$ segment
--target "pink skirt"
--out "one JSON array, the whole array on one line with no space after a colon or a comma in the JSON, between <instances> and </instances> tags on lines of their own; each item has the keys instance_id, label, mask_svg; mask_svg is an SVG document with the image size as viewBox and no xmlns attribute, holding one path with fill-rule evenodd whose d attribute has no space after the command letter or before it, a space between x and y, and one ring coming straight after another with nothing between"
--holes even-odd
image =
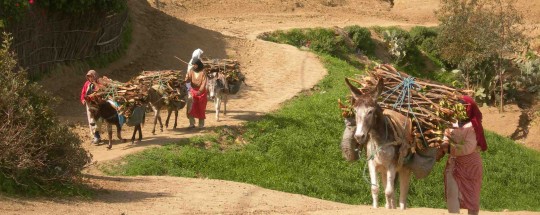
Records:
<instances>
[{"instance_id":1,"label":"pink skirt","mask_svg":"<svg viewBox=\"0 0 540 215\"><path fill-rule=\"evenodd\" d=\"M195 95L198 90L198 89L191 88L190 91L191 94L193 99L192 107L189 113L189 115L195 118L202 119L206 119L205 115L207 103L207 92L206 90L202 93L199 95Z\"/></svg>"},{"instance_id":2,"label":"pink skirt","mask_svg":"<svg viewBox=\"0 0 540 215\"><path fill-rule=\"evenodd\" d=\"M447 172L451 172L454 178L457 183L460 195L460 208L474 210L479 210L480 200L480 194L482 179L482 160L479 152L473 152L471 154L448 159L445 172L445 189L446 187L447 176L448 178ZM446 195L446 188L445 193Z\"/></svg>"}]
</instances>

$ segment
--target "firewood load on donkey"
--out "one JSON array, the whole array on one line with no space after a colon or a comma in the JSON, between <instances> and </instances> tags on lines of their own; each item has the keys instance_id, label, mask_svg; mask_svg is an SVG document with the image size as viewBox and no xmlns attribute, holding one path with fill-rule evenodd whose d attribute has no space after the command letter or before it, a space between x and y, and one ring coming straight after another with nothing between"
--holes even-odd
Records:
<instances>
[{"instance_id":1,"label":"firewood load on donkey","mask_svg":"<svg viewBox=\"0 0 540 215\"><path fill-rule=\"evenodd\" d=\"M205 65L206 73L208 80L207 84L209 93L209 97L214 101L215 107L215 115L216 121L220 121L221 104L223 104L223 114L226 115L227 111L227 106L228 100L229 95L233 95L238 93L243 82L245 85L245 77L240 70L240 66L239 62L235 60L225 59L212 59L214 60L203 59L203 64Z\"/></svg>"},{"instance_id":2,"label":"firewood load on donkey","mask_svg":"<svg viewBox=\"0 0 540 215\"><path fill-rule=\"evenodd\" d=\"M359 151L365 147L367 152L373 199L373 206L377 208L377 198L378 186L376 178L376 170L382 173L387 203L386 207L394 208L392 182L396 172L400 173L400 186L401 190L400 201L400 208L404 209L406 205L406 199L408 184L409 172L413 172L417 178L426 177L431 171L440 150L439 144L442 140L442 131L454 121L461 118L465 114L463 105L456 99L467 91L460 90L427 80L416 79L398 71L388 65L381 65L368 72L368 76L360 80L349 79L363 86L362 88L356 88L346 79L352 95L349 101L350 105L344 105L339 101L342 114L346 119L345 128L341 145L343 157L350 161L357 160ZM378 98L382 93L384 99L378 102Z\"/></svg>"},{"instance_id":3,"label":"firewood load on donkey","mask_svg":"<svg viewBox=\"0 0 540 215\"><path fill-rule=\"evenodd\" d=\"M155 134L156 126L159 121L161 133L163 130L163 125L160 112L163 108L166 108L168 112L165 125L168 128L170 117L173 111L175 115L173 128L176 129L177 127L178 110L184 108L186 104L187 94L186 85L181 75L181 71L175 70L164 70L160 71L143 71L140 75L130 81L147 88L147 96L145 100L150 106L154 112L153 129L151 134Z\"/></svg>"},{"instance_id":4,"label":"firewood load on donkey","mask_svg":"<svg viewBox=\"0 0 540 215\"><path fill-rule=\"evenodd\" d=\"M147 93L145 88L132 83L123 83L115 81L103 76L100 80L101 84L97 90L97 91L85 98L91 106L90 111L92 116L96 119L102 119L106 121L108 125L107 129L109 134L109 142L108 149L112 149L112 125L117 126L117 134L118 138L125 142L127 141L121 137L121 131L125 121L128 126L134 126L135 128L132 136L131 143L134 144L135 135L138 130L139 134L139 141L142 141L142 133L141 124L143 124L145 115L143 102L146 98Z\"/></svg>"}]
</instances>

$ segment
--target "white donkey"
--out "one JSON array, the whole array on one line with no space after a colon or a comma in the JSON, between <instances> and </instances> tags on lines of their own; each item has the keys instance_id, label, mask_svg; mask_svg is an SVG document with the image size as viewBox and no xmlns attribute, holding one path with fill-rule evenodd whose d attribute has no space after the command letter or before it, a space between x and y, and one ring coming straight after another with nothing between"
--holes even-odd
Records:
<instances>
[{"instance_id":1,"label":"white donkey","mask_svg":"<svg viewBox=\"0 0 540 215\"><path fill-rule=\"evenodd\" d=\"M396 208L394 193L396 174L399 173L400 189L400 194L399 203L400 209L405 209L407 205L406 200L408 192L411 172L409 168L403 165L403 161L405 156L409 151L412 138L411 121L405 116L397 112L390 110L384 110L378 105L377 100L383 89L383 83L382 79L378 82L377 87L374 92L363 94L359 89L355 87L346 79L345 80L351 91L354 99L353 107L355 112L355 116L356 126L354 136L359 146L345 147L342 143L342 150L344 150L344 156L348 154L345 152L351 148L360 147L366 144L367 153L373 203L374 208L378 208L378 198L379 186L377 178L377 172L381 173L382 183L385 189L386 203L386 208Z\"/></svg>"},{"instance_id":2,"label":"white donkey","mask_svg":"<svg viewBox=\"0 0 540 215\"><path fill-rule=\"evenodd\" d=\"M208 88L209 96L214 102L215 106L215 113L216 121L220 120L219 118L221 106L221 103L223 103L223 114L226 115L227 111L228 93L229 95L228 88L228 84L223 74L221 74L218 72L213 72L208 75L207 90Z\"/></svg>"}]
</instances>

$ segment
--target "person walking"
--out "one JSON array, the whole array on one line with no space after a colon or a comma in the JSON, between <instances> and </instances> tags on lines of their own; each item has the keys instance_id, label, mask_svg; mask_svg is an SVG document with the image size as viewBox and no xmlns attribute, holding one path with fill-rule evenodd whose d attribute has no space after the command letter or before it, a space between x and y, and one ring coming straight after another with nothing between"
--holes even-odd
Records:
<instances>
[{"instance_id":1,"label":"person walking","mask_svg":"<svg viewBox=\"0 0 540 215\"><path fill-rule=\"evenodd\" d=\"M207 103L207 88L206 90L207 79L206 75L204 71L204 66L200 59L198 59L193 62L193 65L186 75L185 81L188 88L188 93L191 97L191 105L188 105L187 111L189 122L190 124L188 128L195 128L195 118L199 119L199 129L204 127L206 107Z\"/></svg>"},{"instance_id":2,"label":"person walking","mask_svg":"<svg viewBox=\"0 0 540 215\"><path fill-rule=\"evenodd\" d=\"M468 209L468 214L478 214L480 203L480 193L483 175L482 160L480 154L481 151L487 151L487 146L482 125L482 115L475 101L470 96L462 96L463 103L466 107L467 119L456 122L451 129L445 129L445 135L442 146L449 155L444 173L445 195L449 213L459 213L461 208Z\"/></svg>"},{"instance_id":3,"label":"person walking","mask_svg":"<svg viewBox=\"0 0 540 215\"><path fill-rule=\"evenodd\" d=\"M92 144L97 144L101 142L100 131L99 132L100 124L99 126L100 123L95 121L90 112L90 107L86 99L91 94L95 91L97 90L98 80L98 75L96 71L94 70L89 70L86 75L86 81L84 85L83 86L80 98L81 103L86 106L87 117L90 129L90 133L93 138Z\"/></svg>"}]
</instances>

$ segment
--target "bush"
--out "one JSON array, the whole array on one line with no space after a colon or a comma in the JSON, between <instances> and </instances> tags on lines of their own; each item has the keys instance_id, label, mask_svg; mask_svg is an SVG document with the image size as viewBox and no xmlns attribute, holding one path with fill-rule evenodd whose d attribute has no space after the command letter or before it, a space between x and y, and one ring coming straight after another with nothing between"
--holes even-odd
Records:
<instances>
[{"instance_id":1,"label":"bush","mask_svg":"<svg viewBox=\"0 0 540 215\"><path fill-rule=\"evenodd\" d=\"M432 27L416 26L412 28L409 33L410 35L411 42L415 44L416 45L421 45L426 39L431 38L437 37L438 33L436 28Z\"/></svg>"},{"instance_id":2,"label":"bush","mask_svg":"<svg viewBox=\"0 0 540 215\"><path fill-rule=\"evenodd\" d=\"M373 54L375 49L375 44L372 40L371 37L371 33L368 28L362 27L356 25L354 26L349 26L345 28L345 30L348 34L349 38L350 37L357 48L364 51L369 54Z\"/></svg>"},{"instance_id":3,"label":"bush","mask_svg":"<svg viewBox=\"0 0 540 215\"><path fill-rule=\"evenodd\" d=\"M0 162L0 171L3 181L0 185L0 191L10 193L14 192L29 193L42 192L49 193L48 188L67 183L75 182L78 178L83 167L91 161L91 157L87 151L81 147L81 141L77 135L70 131L68 127L59 123L50 106L54 99L43 91L37 84L29 82L26 78L26 73L22 68L17 68L14 54L9 51L11 40L8 35L4 35L3 44L0 50L0 86L0 118L3 122L0 126Z\"/></svg>"},{"instance_id":4,"label":"bush","mask_svg":"<svg viewBox=\"0 0 540 215\"><path fill-rule=\"evenodd\" d=\"M289 31L278 30L273 32L267 32L260 35L257 37L260 39L277 43L282 43L292 45L298 47L305 46L308 40L305 32L301 29L293 29Z\"/></svg>"},{"instance_id":5,"label":"bush","mask_svg":"<svg viewBox=\"0 0 540 215\"><path fill-rule=\"evenodd\" d=\"M318 28L313 29L309 29L307 32L307 37L310 42L310 48L316 52L332 54L337 54L341 52L346 49L344 44L344 40L340 36L336 37L334 31L330 29Z\"/></svg>"},{"instance_id":6,"label":"bush","mask_svg":"<svg viewBox=\"0 0 540 215\"><path fill-rule=\"evenodd\" d=\"M285 33L285 43L298 47L300 47L306 45L307 39L307 38L304 32L300 29L293 29Z\"/></svg>"}]
</instances>

